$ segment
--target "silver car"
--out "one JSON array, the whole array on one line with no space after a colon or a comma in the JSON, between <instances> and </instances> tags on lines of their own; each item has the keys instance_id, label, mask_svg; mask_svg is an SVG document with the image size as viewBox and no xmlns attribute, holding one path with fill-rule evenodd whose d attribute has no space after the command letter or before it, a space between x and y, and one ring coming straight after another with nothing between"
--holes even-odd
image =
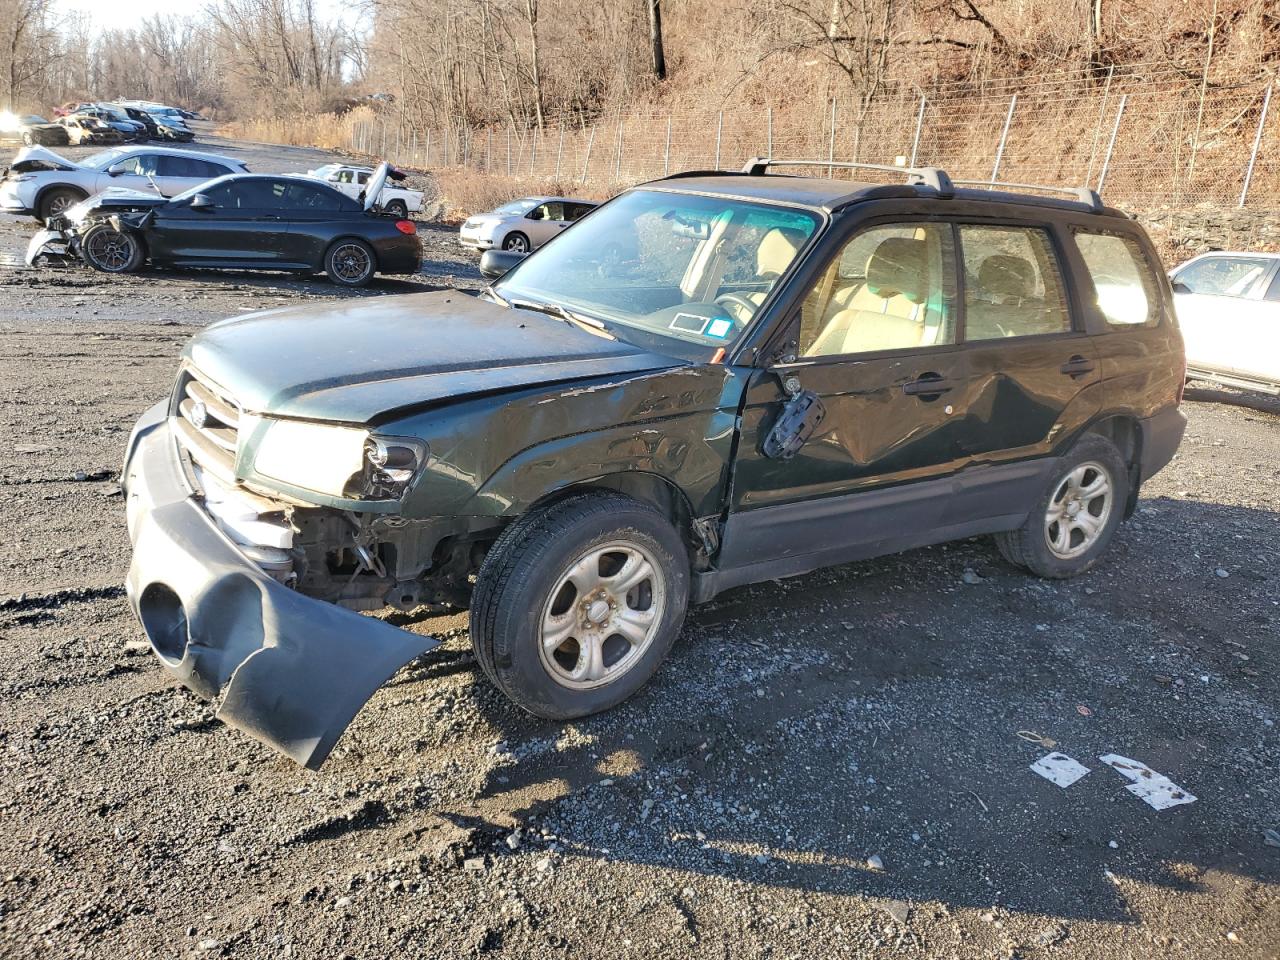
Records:
<instances>
[{"instance_id":1,"label":"silver car","mask_svg":"<svg viewBox=\"0 0 1280 960\"><path fill-rule=\"evenodd\" d=\"M31 215L42 221L59 214L72 205L110 187L120 187L168 196L174 196L211 179L229 174L249 172L243 161L219 155L157 147L133 146L107 149L77 160L70 160L40 145L19 150L0 182L0 212Z\"/></svg>"},{"instance_id":2,"label":"silver car","mask_svg":"<svg viewBox=\"0 0 1280 960\"><path fill-rule=\"evenodd\" d=\"M460 231L460 243L465 247L480 250L501 249L519 253L526 253L542 245L597 206L597 201L571 199L560 197L528 197L512 201L490 212L471 217L464 222Z\"/></svg>"}]
</instances>

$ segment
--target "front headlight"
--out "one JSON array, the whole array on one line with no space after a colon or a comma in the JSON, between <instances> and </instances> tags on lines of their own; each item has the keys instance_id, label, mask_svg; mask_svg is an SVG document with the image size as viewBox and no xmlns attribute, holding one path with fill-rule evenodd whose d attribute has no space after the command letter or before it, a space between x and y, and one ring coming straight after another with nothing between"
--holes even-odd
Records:
<instances>
[{"instance_id":1,"label":"front headlight","mask_svg":"<svg viewBox=\"0 0 1280 960\"><path fill-rule=\"evenodd\" d=\"M399 498L427 458L427 445L415 439L374 436L362 429L285 420L267 420L253 459L253 469L259 475L299 488L346 499L386 500Z\"/></svg>"}]
</instances>

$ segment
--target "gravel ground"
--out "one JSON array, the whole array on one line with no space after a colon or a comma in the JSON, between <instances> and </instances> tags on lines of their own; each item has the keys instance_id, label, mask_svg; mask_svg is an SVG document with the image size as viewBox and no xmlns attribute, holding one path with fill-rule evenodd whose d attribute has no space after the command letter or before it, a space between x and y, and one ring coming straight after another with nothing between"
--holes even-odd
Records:
<instances>
[{"instance_id":1,"label":"gravel ground","mask_svg":"<svg viewBox=\"0 0 1280 960\"><path fill-rule=\"evenodd\" d=\"M0 230L0 502L0 756L0 955L7 957L844 957L1280 957L1280 850L1264 834L1280 828L1280 578L1280 404L1239 405L1222 390L1192 393L1189 433L1176 460L1144 489L1140 508L1099 568L1071 583L1037 581L1007 567L981 538L734 591L693 612L670 660L642 695L606 715L562 726L517 712L486 683L470 653L465 618L396 621L446 638L443 648L400 672L360 714L321 773L307 773L212 719L211 710L157 670L122 596L129 551L116 475L130 423L170 386L180 345L203 323L276 303L479 284L472 258L457 250L451 229L423 227L429 257L422 276L348 294L320 280L192 272L109 279L78 269L29 271L14 266L35 223L4 217ZM1114 752L1146 762L1199 799L1156 813L1097 757ZM215 144L265 170L302 169L327 157L314 151ZM1065 790L1028 770L1050 741L1093 771Z\"/></svg>"}]
</instances>

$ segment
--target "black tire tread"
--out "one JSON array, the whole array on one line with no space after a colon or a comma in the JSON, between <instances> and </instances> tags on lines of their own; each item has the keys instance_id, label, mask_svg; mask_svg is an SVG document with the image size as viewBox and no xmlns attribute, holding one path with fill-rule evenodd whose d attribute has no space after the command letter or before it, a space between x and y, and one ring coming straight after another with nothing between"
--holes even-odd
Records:
<instances>
[{"instance_id":1,"label":"black tire tread","mask_svg":"<svg viewBox=\"0 0 1280 960\"><path fill-rule=\"evenodd\" d=\"M525 697L519 688L505 682L497 671L494 641L502 602L514 577L525 566L538 566L541 556L555 549L554 534L570 524L598 515L617 515L623 511L645 510L665 524L668 520L652 506L624 495L606 491L591 491L569 496L542 509L528 512L510 523L489 550L479 572L470 607L470 638L475 656L486 676L510 699L528 712L547 717L547 709Z\"/></svg>"},{"instance_id":2,"label":"black tire tread","mask_svg":"<svg viewBox=\"0 0 1280 960\"><path fill-rule=\"evenodd\" d=\"M1110 527L1103 543L1080 561L1061 562L1047 561L1043 555L1048 547L1040 548L1044 536L1041 525L1044 502L1060 482L1060 475L1055 473L1052 486L1037 499L1025 523L1019 529L996 534L994 538L998 551L1010 563L1046 579L1065 579L1080 575L1092 568L1105 553L1124 515L1124 505L1127 501L1129 476L1127 466L1120 452L1110 440L1100 434L1085 433L1063 459L1063 464L1074 464L1088 460L1106 462L1112 465L1113 499Z\"/></svg>"}]
</instances>

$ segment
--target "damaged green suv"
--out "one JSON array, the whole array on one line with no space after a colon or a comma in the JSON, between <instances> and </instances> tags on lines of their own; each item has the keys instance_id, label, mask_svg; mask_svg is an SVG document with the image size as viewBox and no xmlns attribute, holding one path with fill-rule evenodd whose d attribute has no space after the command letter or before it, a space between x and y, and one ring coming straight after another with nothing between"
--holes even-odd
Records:
<instances>
[{"instance_id":1,"label":"damaged green suv","mask_svg":"<svg viewBox=\"0 0 1280 960\"><path fill-rule=\"evenodd\" d=\"M939 169L906 170L907 183L877 184L770 174L763 160L741 173L673 176L621 194L528 258L490 252L484 269L499 278L479 296L446 292L284 308L221 322L190 340L172 394L143 415L129 442L124 477L134 554L127 593L163 667L195 692L218 701L218 716L313 768L321 764L365 700L400 667L438 644L360 611L470 609L471 639L483 672L515 702L542 718L575 718L617 705L652 677L678 634L687 607L730 587L960 537L993 533L1005 558L1041 576L1068 577L1092 566L1135 504L1140 484L1171 460L1182 435L1183 354L1167 280L1142 229L1083 189L1058 198L955 184Z\"/></svg>"}]
</instances>

